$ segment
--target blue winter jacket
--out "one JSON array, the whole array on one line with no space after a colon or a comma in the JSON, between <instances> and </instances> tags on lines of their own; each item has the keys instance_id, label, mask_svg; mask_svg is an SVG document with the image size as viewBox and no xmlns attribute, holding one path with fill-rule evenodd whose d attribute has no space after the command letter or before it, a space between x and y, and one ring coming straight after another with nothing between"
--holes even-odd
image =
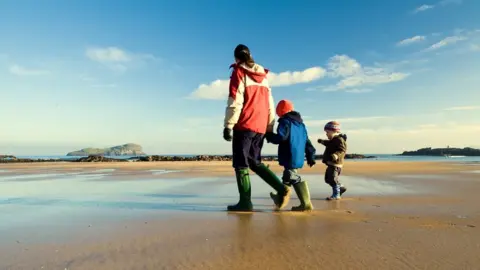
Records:
<instances>
[{"instance_id":1,"label":"blue winter jacket","mask_svg":"<svg viewBox=\"0 0 480 270\"><path fill-rule=\"evenodd\" d=\"M315 156L316 150L313 146L308 137L307 130L299 113L294 111L293 111L286 114L278 120L277 134L272 134L274 133L267 134L267 141L274 144L278 144L278 156L279 164L287 169L298 169L303 167L305 158L309 161L315 160Z\"/></svg>"}]
</instances>

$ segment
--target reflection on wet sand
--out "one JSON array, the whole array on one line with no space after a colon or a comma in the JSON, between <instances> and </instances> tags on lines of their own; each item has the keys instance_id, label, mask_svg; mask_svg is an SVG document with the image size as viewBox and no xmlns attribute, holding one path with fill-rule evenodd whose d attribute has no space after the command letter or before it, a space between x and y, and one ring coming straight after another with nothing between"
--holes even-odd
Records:
<instances>
[{"instance_id":1,"label":"reflection on wet sand","mask_svg":"<svg viewBox=\"0 0 480 270\"><path fill-rule=\"evenodd\" d=\"M275 212L268 196L271 188L254 176L252 180L253 203L256 211L252 213L230 213L225 211L226 205L238 201L234 178L220 175L169 178L169 173L150 168L130 170L115 167L74 169L69 168L29 171L8 168L0 174L0 269L82 269L317 269L334 268L357 269L473 269L479 264L480 220L477 208L480 199L475 195L479 185L477 174L458 174L466 168L452 165L442 174L442 167L438 167L435 176L413 171L390 175L380 174L346 175L341 180L350 188L342 200L329 202L323 199L331 192L320 175L308 175L315 211L304 213L285 211ZM463 175L461 186L452 180L451 175ZM296 196L292 195L290 206L298 204Z\"/></svg>"}]
</instances>

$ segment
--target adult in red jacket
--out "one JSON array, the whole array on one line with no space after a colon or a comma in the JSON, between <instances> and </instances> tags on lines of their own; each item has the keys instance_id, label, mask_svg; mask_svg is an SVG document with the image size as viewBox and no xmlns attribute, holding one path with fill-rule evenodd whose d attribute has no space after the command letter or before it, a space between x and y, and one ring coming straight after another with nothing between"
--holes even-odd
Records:
<instances>
[{"instance_id":1,"label":"adult in red jacket","mask_svg":"<svg viewBox=\"0 0 480 270\"><path fill-rule=\"evenodd\" d=\"M232 141L233 163L235 170L238 190L240 198L238 204L228 206L228 211L252 211L251 192L251 186L249 174L249 168L280 194L280 199L276 205L278 209L283 208L288 202L290 195L290 188L282 183L280 179L261 161L261 151L263 147L265 133L273 131L275 120L275 112L274 103L267 77L268 71L254 61L247 46L240 44L234 50L235 63L230 66L234 69L230 77L229 94L225 115L223 136L226 141Z\"/></svg>"}]
</instances>

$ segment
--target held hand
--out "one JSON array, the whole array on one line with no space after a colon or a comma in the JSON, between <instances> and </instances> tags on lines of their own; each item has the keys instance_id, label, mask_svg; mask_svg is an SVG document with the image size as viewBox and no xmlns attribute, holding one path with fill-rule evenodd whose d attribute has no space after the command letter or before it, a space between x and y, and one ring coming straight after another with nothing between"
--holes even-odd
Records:
<instances>
[{"instance_id":1,"label":"held hand","mask_svg":"<svg viewBox=\"0 0 480 270\"><path fill-rule=\"evenodd\" d=\"M317 142L321 144L323 144L324 140L322 139L318 139Z\"/></svg>"},{"instance_id":2,"label":"held hand","mask_svg":"<svg viewBox=\"0 0 480 270\"><path fill-rule=\"evenodd\" d=\"M272 139L272 138L274 135L274 133L272 132L268 132L265 134L265 138L267 142L267 143L271 143Z\"/></svg>"},{"instance_id":3,"label":"held hand","mask_svg":"<svg viewBox=\"0 0 480 270\"><path fill-rule=\"evenodd\" d=\"M232 130L228 128L224 128L223 132L223 136L224 140L229 142L232 141L233 137L232 134Z\"/></svg>"},{"instance_id":4,"label":"held hand","mask_svg":"<svg viewBox=\"0 0 480 270\"><path fill-rule=\"evenodd\" d=\"M316 165L316 161L314 160L309 160L311 161L307 161L309 166L310 167L314 167Z\"/></svg>"}]
</instances>

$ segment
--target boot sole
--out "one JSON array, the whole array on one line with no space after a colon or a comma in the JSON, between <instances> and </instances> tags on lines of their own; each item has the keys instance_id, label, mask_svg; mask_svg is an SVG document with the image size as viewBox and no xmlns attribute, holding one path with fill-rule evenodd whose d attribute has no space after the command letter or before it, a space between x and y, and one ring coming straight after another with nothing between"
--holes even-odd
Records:
<instances>
[{"instance_id":1,"label":"boot sole","mask_svg":"<svg viewBox=\"0 0 480 270\"><path fill-rule=\"evenodd\" d=\"M283 208L287 205L288 205L290 198L291 193L291 189L287 187L287 191L285 195L283 197L283 201L281 205L278 205L278 208L279 210Z\"/></svg>"},{"instance_id":2,"label":"boot sole","mask_svg":"<svg viewBox=\"0 0 480 270\"><path fill-rule=\"evenodd\" d=\"M312 208L308 208L298 209L298 208L296 209L292 207L291 211L294 212L308 212L313 211L313 206Z\"/></svg>"},{"instance_id":3,"label":"boot sole","mask_svg":"<svg viewBox=\"0 0 480 270\"><path fill-rule=\"evenodd\" d=\"M278 204L279 196L278 194L274 194L272 191L270 194L270 196L273 201L275 205L275 210L277 211L283 208L288 204L290 197L291 193L291 189L289 188L288 187L287 192L283 197L283 203L280 205Z\"/></svg>"}]
</instances>

